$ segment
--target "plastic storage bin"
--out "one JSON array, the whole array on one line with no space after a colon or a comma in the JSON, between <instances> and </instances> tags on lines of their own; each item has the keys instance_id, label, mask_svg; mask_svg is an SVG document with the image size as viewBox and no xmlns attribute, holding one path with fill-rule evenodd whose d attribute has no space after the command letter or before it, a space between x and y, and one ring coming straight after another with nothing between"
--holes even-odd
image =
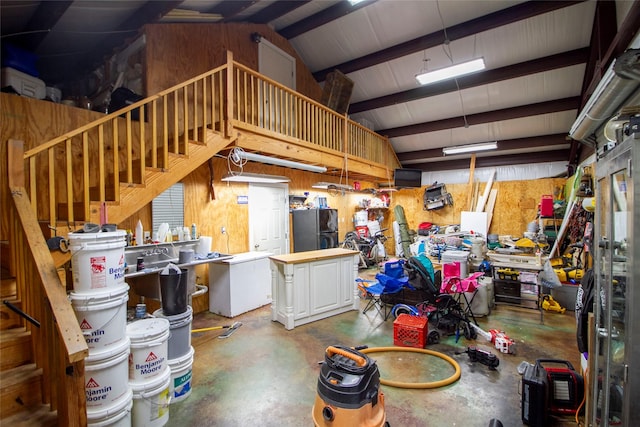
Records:
<instances>
[{"instance_id":1,"label":"plastic storage bin","mask_svg":"<svg viewBox=\"0 0 640 427\"><path fill-rule=\"evenodd\" d=\"M2 88L10 86L20 95L37 99L44 99L46 95L46 87L45 82L38 78L9 67L5 67L1 69L1 84Z\"/></svg>"},{"instance_id":2,"label":"plastic storage bin","mask_svg":"<svg viewBox=\"0 0 640 427\"><path fill-rule=\"evenodd\" d=\"M468 262L469 252L465 251L443 251L441 258L441 264L451 263L456 262L460 262L460 278L464 278L468 277Z\"/></svg>"}]
</instances>

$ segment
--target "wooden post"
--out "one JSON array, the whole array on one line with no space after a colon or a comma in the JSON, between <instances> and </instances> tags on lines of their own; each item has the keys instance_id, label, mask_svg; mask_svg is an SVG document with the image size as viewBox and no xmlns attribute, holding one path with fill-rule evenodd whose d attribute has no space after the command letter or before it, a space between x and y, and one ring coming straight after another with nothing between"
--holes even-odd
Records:
<instances>
[{"instance_id":1,"label":"wooden post","mask_svg":"<svg viewBox=\"0 0 640 427\"><path fill-rule=\"evenodd\" d=\"M8 150L8 180L9 188L25 188L24 157L24 142L19 140L11 139L8 142L7 152Z\"/></svg>"},{"instance_id":2,"label":"wooden post","mask_svg":"<svg viewBox=\"0 0 640 427\"><path fill-rule=\"evenodd\" d=\"M474 175L476 158L476 154L475 153L471 155L471 156L469 176L469 188L468 197L467 201L468 211L473 211L473 205L472 207L473 199L473 195Z\"/></svg>"},{"instance_id":3,"label":"wooden post","mask_svg":"<svg viewBox=\"0 0 640 427\"><path fill-rule=\"evenodd\" d=\"M227 87L226 102L226 124L223 136L229 138L232 132L231 125L233 117L233 113L234 105L233 101L234 97L234 77L233 54L231 51L227 51L227 76L226 83Z\"/></svg>"}]
</instances>

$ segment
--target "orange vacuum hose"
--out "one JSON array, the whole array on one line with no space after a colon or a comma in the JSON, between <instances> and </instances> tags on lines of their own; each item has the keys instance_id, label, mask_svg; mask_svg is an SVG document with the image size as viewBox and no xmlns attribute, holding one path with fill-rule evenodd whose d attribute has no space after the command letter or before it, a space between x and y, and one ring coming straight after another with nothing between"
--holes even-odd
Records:
<instances>
[{"instance_id":1,"label":"orange vacuum hose","mask_svg":"<svg viewBox=\"0 0 640 427\"><path fill-rule=\"evenodd\" d=\"M421 353L438 357L446 361L454 367L455 371L453 375L446 379L430 382L412 383L380 379L380 383L384 385L400 388L417 389L429 389L442 387L453 383L459 379L461 375L460 365L452 358L442 353L426 349L407 347L375 347L359 350L359 351L366 354L371 353L400 351L401 352L410 352Z\"/></svg>"}]
</instances>

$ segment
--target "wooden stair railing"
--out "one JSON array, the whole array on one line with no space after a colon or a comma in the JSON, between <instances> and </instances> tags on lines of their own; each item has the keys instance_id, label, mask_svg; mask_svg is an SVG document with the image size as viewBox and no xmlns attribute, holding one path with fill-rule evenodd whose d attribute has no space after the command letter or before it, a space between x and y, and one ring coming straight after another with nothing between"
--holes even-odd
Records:
<instances>
[{"instance_id":1,"label":"wooden stair railing","mask_svg":"<svg viewBox=\"0 0 640 427\"><path fill-rule=\"evenodd\" d=\"M254 145L247 148L278 156L291 156L296 160L323 159L331 169L347 169L347 161L364 160L359 172L378 180L387 180L391 171L400 164L387 138L379 135L313 100L287 88L234 61L229 51L226 64L124 108L26 151L24 157L28 186L32 207L40 221L46 221L54 228L60 220L71 224L96 219L96 211L120 204L123 192L144 189L148 183L149 171L160 173L171 172L172 159L181 158L197 163L195 168L209 159L190 155L192 144L211 145L214 140L217 152L232 143L243 132L250 132L260 138L249 138ZM278 144L264 144L265 139L284 141L295 145L298 149L278 149ZM157 194L184 177L178 176L164 188L155 188ZM109 216L109 222L117 222L125 217L115 219Z\"/></svg>"},{"instance_id":2,"label":"wooden stair railing","mask_svg":"<svg viewBox=\"0 0 640 427\"><path fill-rule=\"evenodd\" d=\"M144 99L29 150L24 153L29 194L32 207L40 221L47 221L51 227L56 227L58 221L65 221L69 224L79 221L86 222L96 218L95 206L119 205L124 190L135 188L145 188L149 171L169 172L174 158L189 160L192 144L209 145L215 140L217 145L212 155L228 144L229 140L222 141L227 135L223 106L226 95L226 64L148 98ZM208 158L198 158L197 162L204 163ZM180 176L172 181L176 182L184 177ZM110 222L119 222L110 218Z\"/></svg>"},{"instance_id":3,"label":"wooden stair railing","mask_svg":"<svg viewBox=\"0 0 640 427\"><path fill-rule=\"evenodd\" d=\"M88 348L72 307L67 297L66 289L59 276L24 186L24 174L22 169L23 145L21 141L11 140L8 144L8 156L9 186L13 202L8 207L10 221L9 237L11 244L10 270L16 281L16 294L21 302L21 310L40 323L40 328L25 322L26 330L30 332L35 367L42 369L42 403L49 404L51 410L57 411L58 425L73 426L86 426L86 404L84 376L85 358L88 354Z\"/></svg>"}]
</instances>

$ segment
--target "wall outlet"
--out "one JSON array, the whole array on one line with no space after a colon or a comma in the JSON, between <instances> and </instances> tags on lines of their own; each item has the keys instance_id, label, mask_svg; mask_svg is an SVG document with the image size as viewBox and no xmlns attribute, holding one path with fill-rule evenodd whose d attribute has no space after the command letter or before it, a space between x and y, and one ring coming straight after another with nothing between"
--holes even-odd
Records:
<instances>
[{"instance_id":1,"label":"wall outlet","mask_svg":"<svg viewBox=\"0 0 640 427\"><path fill-rule=\"evenodd\" d=\"M221 234L226 234L226 229L223 225L223 227L221 227Z\"/></svg>"}]
</instances>

